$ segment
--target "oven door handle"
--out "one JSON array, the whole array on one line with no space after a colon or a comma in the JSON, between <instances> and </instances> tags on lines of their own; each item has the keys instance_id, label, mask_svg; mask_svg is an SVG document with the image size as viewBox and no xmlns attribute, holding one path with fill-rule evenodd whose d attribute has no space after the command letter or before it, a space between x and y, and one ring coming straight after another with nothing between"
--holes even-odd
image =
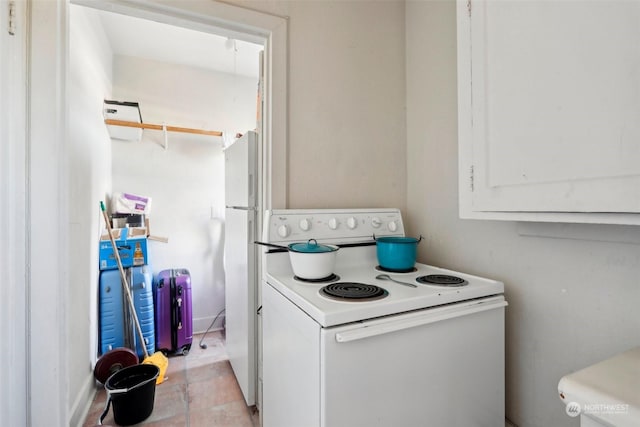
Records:
<instances>
[{"instance_id":1,"label":"oven door handle","mask_svg":"<svg viewBox=\"0 0 640 427\"><path fill-rule=\"evenodd\" d=\"M434 323L446 320L500 308L507 306L507 302L503 300L497 301L495 300L479 302L465 308L456 307L457 309L448 310L434 315L434 313L426 313L421 316L387 322L348 331L336 333L335 338L337 342L344 343L393 332Z\"/></svg>"}]
</instances>

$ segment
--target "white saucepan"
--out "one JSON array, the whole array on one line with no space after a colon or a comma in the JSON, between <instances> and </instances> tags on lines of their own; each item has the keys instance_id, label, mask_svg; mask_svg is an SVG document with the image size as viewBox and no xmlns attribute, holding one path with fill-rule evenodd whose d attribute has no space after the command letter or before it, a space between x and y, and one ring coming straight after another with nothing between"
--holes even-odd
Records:
<instances>
[{"instance_id":1,"label":"white saucepan","mask_svg":"<svg viewBox=\"0 0 640 427\"><path fill-rule=\"evenodd\" d=\"M289 254L291 265L294 275L302 279L313 280L326 278L334 274L334 270L336 257L339 247L334 245L320 244L319 245L315 239L311 239L303 243L294 243L284 246L261 242L257 241L254 243L286 250L290 253Z\"/></svg>"}]
</instances>

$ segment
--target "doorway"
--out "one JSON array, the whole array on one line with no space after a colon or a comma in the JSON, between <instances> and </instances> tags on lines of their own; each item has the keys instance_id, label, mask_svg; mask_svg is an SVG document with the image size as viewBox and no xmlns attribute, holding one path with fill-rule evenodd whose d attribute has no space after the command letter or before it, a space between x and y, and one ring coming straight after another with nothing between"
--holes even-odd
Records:
<instances>
[{"instance_id":1,"label":"doorway","mask_svg":"<svg viewBox=\"0 0 640 427\"><path fill-rule=\"evenodd\" d=\"M75 239L80 213L73 212L68 203L71 189L66 183L83 176L71 167L82 163L82 158L70 158L66 141L74 126L85 125L68 122L68 102L67 98L68 12L69 5L66 1L50 2L34 1L30 10L29 78L28 106L29 132L26 158L30 166L19 179L28 181L27 231L29 270L25 284L30 299L21 305L28 317L29 333L12 351L27 359L26 394L23 399L30 425L76 423L90 398L88 391L92 384L92 370L87 361L95 350L83 336L75 335L70 325L75 322L85 322L87 317L73 311L87 300L77 301L73 288L81 285L71 282L69 271L82 260L71 259L68 247L78 243ZM147 19L209 31L218 27L229 37L238 39L256 37L265 40L266 81L265 88L263 179L264 208L285 206L286 194L286 66L286 19L211 1L172 2L84 1L74 2ZM84 207L91 216L96 209L94 204ZM47 353L47 365L40 362L39 355ZM97 223L98 215L93 215L91 221ZM97 245L85 242L89 249Z\"/></svg>"},{"instance_id":2,"label":"doorway","mask_svg":"<svg viewBox=\"0 0 640 427\"><path fill-rule=\"evenodd\" d=\"M145 217L153 234L148 242L149 254L147 263L154 274L170 268L186 268L191 276L193 299L193 330L198 333L224 324L225 294L225 277L223 265L223 246L225 234L225 181L227 175L224 152L236 135L260 128L260 119L257 115L260 86L260 56L265 46L148 20L71 4L70 11L69 119L71 123L86 123L83 127L70 126L69 150L72 157L83 157L84 176L91 176L90 184L71 181L70 206L89 205L103 193L108 193L106 204L112 206L116 193L128 193L151 198L150 208ZM105 114L110 119L139 119L146 125L163 124L185 130L181 132L103 125ZM84 276L94 284L93 272L74 267L71 282L80 282ZM86 218L78 217L74 222L81 225L79 232L95 234ZM81 252L90 248L70 247L72 258L82 258ZM100 109L100 96L108 96L109 101ZM91 312L91 323L95 325L96 313ZM92 290L87 297L92 302L95 294Z\"/></svg>"}]
</instances>

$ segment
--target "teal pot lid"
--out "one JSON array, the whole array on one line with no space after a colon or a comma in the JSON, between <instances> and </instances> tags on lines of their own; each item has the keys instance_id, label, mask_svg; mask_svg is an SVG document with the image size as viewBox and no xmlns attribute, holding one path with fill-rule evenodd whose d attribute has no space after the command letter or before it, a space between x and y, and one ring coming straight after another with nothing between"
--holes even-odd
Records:
<instances>
[{"instance_id":1,"label":"teal pot lid","mask_svg":"<svg viewBox=\"0 0 640 427\"><path fill-rule=\"evenodd\" d=\"M335 246L318 244L315 239L311 239L304 243L295 243L288 245L289 249L292 251L302 253L320 253L333 252L339 249Z\"/></svg>"}]
</instances>

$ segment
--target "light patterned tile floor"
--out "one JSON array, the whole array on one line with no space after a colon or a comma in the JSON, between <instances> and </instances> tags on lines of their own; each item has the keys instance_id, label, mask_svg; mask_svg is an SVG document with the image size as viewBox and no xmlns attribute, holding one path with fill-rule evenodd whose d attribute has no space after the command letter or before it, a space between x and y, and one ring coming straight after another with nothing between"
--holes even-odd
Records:
<instances>
[{"instance_id":1,"label":"light patterned tile floor","mask_svg":"<svg viewBox=\"0 0 640 427\"><path fill-rule=\"evenodd\" d=\"M224 339L220 331L207 333L204 341L208 349L201 349L198 344L202 335L195 335L191 350L187 356L170 356L165 382L156 386L154 408L152 414L140 424L146 427L202 427L206 426L227 427L259 427L259 418L255 407L247 407L242 396L240 389L233 373L224 346ZM106 401L106 393L102 385L97 384L98 390L83 426L88 427L98 425L98 419L104 408ZM112 407L102 423L105 425L114 424Z\"/></svg>"}]
</instances>

